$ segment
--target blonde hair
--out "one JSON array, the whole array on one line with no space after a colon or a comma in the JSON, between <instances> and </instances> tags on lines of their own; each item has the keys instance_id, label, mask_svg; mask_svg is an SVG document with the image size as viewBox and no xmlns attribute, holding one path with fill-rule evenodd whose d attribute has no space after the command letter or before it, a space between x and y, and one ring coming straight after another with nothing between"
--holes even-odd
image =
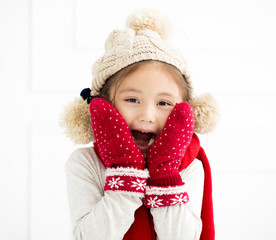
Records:
<instances>
[{"instance_id":1,"label":"blonde hair","mask_svg":"<svg viewBox=\"0 0 276 240\"><path fill-rule=\"evenodd\" d=\"M98 96L104 98L109 101L112 102L113 98L115 98L116 93L123 81L126 77L140 68L145 65L148 64L156 63L172 75L174 79L180 90L183 100L184 101L190 101L192 97L192 89L191 85L186 76L182 75L182 74L177 68L172 65L168 64L164 62L153 60L145 60L130 65L122 69L107 79L105 84L101 90L100 91ZM111 96L111 87L115 85L115 94L112 98Z\"/></svg>"}]
</instances>

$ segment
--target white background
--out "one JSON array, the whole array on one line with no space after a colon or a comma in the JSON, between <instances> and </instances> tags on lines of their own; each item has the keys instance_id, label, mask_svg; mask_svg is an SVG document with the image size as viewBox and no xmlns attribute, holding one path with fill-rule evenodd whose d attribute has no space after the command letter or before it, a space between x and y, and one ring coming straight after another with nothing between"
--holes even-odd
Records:
<instances>
[{"instance_id":1,"label":"white background","mask_svg":"<svg viewBox=\"0 0 276 240\"><path fill-rule=\"evenodd\" d=\"M135 9L142 7L155 6L170 17L176 29L175 44L183 53L190 67L196 93L211 92L219 103L222 117L218 127L212 134L199 136L212 166L216 232L217 240L276 239L275 219L276 215L276 159L275 155L276 113L275 107L276 99L276 3L272 0L238 0L152 1L103 0L101 1L83 0L0 0L0 145L0 239L11 240L52 240L71 239L70 218L67 201L64 165L70 153L78 147L66 139L58 125L58 119L64 105L78 95L83 88L91 86L90 66L103 52L104 40L112 29L124 27L126 16Z\"/></svg>"}]
</instances>

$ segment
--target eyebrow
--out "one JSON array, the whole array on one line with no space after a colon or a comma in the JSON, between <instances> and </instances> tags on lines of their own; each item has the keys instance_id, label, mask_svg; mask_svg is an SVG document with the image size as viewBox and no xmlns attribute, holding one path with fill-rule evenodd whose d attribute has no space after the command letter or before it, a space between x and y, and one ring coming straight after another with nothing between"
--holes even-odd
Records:
<instances>
[{"instance_id":1,"label":"eyebrow","mask_svg":"<svg viewBox=\"0 0 276 240\"><path fill-rule=\"evenodd\" d=\"M136 89L130 88L126 88L128 89L120 90L119 93L131 92L142 93L142 91ZM178 98L174 95L170 93L166 92L161 92L157 94L159 95L157 96L165 96L172 97L176 99Z\"/></svg>"},{"instance_id":2,"label":"eyebrow","mask_svg":"<svg viewBox=\"0 0 276 240\"><path fill-rule=\"evenodd\" d=\"M127 88L127 89L117 91L120 93L129 92L136 92L141 93L141 91L136 89L131 88Z\"/></svg>"}]
</instances>

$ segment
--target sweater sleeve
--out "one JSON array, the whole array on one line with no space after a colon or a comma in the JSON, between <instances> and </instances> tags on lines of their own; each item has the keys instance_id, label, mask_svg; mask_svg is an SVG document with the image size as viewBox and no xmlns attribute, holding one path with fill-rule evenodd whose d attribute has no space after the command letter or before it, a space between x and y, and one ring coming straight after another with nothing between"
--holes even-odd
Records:
<instances>
[{"instance_id":1,"label":"sweater sleeve","mask_svg":"<svg viewBox=\"0 0 276 240\"><path fill-rule=\"evenodd\" d=\"M126 193L111 191L103 191L105 180L105 169L92 148L83 148L75 151L70 157L66 164L66 171L69 205L72 219L74 240L89 240L93 239L98 240L106 240L110 239L115 240L121 240L130 227L134 220L134 213L142 204L140 197L134 193Z\"/></svg>"},{"instance_id":2,"label":"sweater sleeve","mask_svg":"<svg viewBox=\"0 0 276 240\"><path fill-rule=\"evenodd\" d=\"M187 192L189 196L189 201L184 204L171 206L167 207L151 208L151 213L153 217L154 225L157 236L157 240L168 240L166 239L175 240L183 239L188 240L199 240L202 228L201 215L201 209L203 193L204 179L204 172L202 164L199 160L196 159L185 169L180 173L182 178L185 183L185 187Z\"/></svg>"}]
</instances>

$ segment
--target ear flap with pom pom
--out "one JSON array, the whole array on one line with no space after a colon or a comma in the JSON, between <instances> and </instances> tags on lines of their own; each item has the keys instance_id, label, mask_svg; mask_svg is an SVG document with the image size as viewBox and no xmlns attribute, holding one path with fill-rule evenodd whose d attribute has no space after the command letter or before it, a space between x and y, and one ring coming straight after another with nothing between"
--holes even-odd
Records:
<instances>
[{"instance_id":1,"label":"ear flap with pom pom","mask_svg":"<svg viewBox=\"0 0 276 240\"><path fill-rule=\"evenodd\" d=\"M74 100L74 101L69 103L65 108L61 116L60 121L60 126L64 128L65 130L65 134L76 144L87 144L91 142L95 141L92 129L90 114L89 105L86 101L79 97Z\"/></svg>"},{"instance_id":2,"label":"ear flap with pom pom","mask_svg":"<svg viewBox=\"0 0 276 240\"><path fill-rule=\"evenodd\" d=\"M216 101L211 94L207 93L203 94L198 97L195 97L190 100L190 103L193 108L195 120L195 130L194 130L196 133L203 134L211 132L216 126L219 121L220 116L219 113L218 106Z\"/></svg>"}]
</instances>

